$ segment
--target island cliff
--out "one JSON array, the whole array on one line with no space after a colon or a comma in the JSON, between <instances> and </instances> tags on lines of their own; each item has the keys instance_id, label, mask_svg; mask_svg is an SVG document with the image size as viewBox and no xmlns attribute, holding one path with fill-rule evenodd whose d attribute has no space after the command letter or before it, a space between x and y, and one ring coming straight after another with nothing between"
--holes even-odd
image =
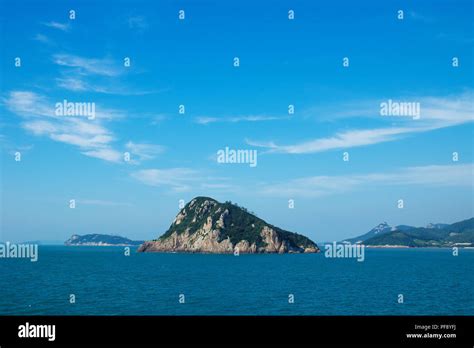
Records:
<instances>
[{"instance_id":1,"label":"island cliff","mask_svg":"<svg viewBox=\"0 0 474 348\"><path fill-rule=\"evenodd\" d=\"M229 202L221 203L211 198L205 197L196 197L187 204L177 215L167 232L156 240L144 242L139 248L138 252L175 252L208 253L313 253L319 252L318 246L307 237L272 226L245 209Z\"/></svg>"}]
</instances>

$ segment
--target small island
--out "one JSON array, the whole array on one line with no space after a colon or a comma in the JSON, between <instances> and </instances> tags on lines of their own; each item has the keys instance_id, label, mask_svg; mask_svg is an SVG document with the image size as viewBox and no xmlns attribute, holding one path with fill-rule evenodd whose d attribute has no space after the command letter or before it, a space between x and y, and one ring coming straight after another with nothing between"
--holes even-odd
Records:
<instances>
[{"instance_id":1,"label":"small island","mask_svg":"<svg viewBox=\"0 0 474 348\"><path fill-rule=\"evenodd\" d=\"M146 241L139 247L138 252L175 252L224 254L233 253L316 253L320 251L317 245L308 238L302 235L284 230L269 224L244 208L230 202L221 203L209 197L196 197L181 209L168 230L156 240Z\"/></svg>"},{"instance_id":2,"label":"small island","mask_svg":"<svg viewBox=\"0 0 474 348\"><path fill-rule=\"evenodd\" d=\"M65 241L64 245L69 246L136 246L141 245L144 241L134 241L124 237L114 235L98 234L88 234L86 235L74 235L66 241Z\"/></svg>"}]
</instances>

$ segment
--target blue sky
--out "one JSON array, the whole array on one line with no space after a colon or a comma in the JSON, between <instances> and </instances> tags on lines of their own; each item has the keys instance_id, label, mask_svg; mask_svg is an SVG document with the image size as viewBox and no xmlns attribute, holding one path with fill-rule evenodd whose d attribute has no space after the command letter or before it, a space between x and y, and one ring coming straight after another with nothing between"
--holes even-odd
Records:
<instances>
[{"instance_id":1,"label":"blue sky","mask_svg":"<svg viewBox=\"0 0 474 348\"><path fill-rule=\"evenodd\" d=\"M274 225L309 236L316 241L338 240L364 233L379 223L425 225L431 222L453 222L473 216L473 6L471 1L457 1L454 7L449 1L335 1L327 2L301 1L117 1L112 5L90 1L1 1L1 93L0 97L1 189L1 240L64 240L73 234L110 233L137 239L152 239L166 231L178 210L179 201L203 195L239 203ZM257 150L259 165L216 163L216 152L224 148ZM420 103L420 118L380 115L380 104L389 100ZM96 118L55 115L55 103L64 101L96 103ZM130 152L131 162L123 161L123 152ZM69 209L69 199L76 199L76 209ZM185 10L185 20L178 20L179 10ZM131 67L124 67L124 57L130 57ZM295 209L288 209L288 199L294 199ZM404 209L397 208L397 200L404 199ZM234 56L240 58L240 67L233 66ZM459 67L452 67L453 56L459 59ZM403 10L404 20L397 19L397 10ZM287 114L290 103L296 108L294 114ZM343 67L343 57L349 57L349 67ZM69 19L69 10L75 10L76 19ZM289 21L288 10L294 10L295 18ZM15 67L15 57L21 58L21 67ZM178 113L179 105L185 105L185 114ZM21 152L21 161L15 161L15 152ZM343 161L343 152L349 152L349 161ZM453 152L459 153L459 161L453 161Z\"/></svg>"}]
</instances>

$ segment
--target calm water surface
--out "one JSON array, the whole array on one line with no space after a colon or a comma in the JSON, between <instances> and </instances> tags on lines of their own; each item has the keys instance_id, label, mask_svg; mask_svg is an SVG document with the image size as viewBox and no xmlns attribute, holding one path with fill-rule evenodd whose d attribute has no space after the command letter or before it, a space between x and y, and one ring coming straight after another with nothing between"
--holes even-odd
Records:
<instances>
[{"instance_id":1,"label":"calm water surface","mask_svg":"<svg viewBox=\"0 0 474 348\"><path fill-rule=\"evenodd\" d=\"M27 259L0 259L0 314L31 315L41 314L50 315L404 315L474 315L474 250L461 249L458 257L454 257L450 249L366 249L365 262L358 262L354 259L328 259L322 254L268 255L216 255L136 253L124 257L124 247L84 247L40 246L38 262L31 262ZM397 294L404 294L404 304L397 304ZM69 304L70 293L76 295L76 304ZM185 304L179 304L179 294L185 294ZM288 303L289 293L294 295L295 303Z\"/></svg>"}]
</instances>

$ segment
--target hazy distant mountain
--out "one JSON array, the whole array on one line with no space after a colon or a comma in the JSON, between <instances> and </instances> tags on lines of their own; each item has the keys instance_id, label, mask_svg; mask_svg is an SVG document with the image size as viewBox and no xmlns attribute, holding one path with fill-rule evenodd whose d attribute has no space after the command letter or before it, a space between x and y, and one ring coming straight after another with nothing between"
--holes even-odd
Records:
<instances>
[{"instance_id":1,"label":"hazy distant mountain","mask_svg":"<svg viewBox=\"0 0 474 348\"><path fill-rule=\"evenodd\" d=\"M426 228L430 228L441 229L446 227L450 225L449 224L439 223L429 223L426 227Z\"/></svg>"},{"instance_id":2,"label":"hazy distant mountain","mask_svg":"<svg viewBox=\"0 0 474 348\"><path fill-rule=\"evenodd\" d=\"M69 238L64 244L68 246L137 246L143 243L143 241L133 241L129 239L120 236L100 234L89 234L85 235L74 235Z\"/></svg>"},{"instance_id":3,"label":"hazy distant mountain","mask_svg":"<svg viewBox=\"0 0 474 348\"><path fill-rule=\"evenodd\" d=\"M63 245L64 243L63 241L57 240L34 240L30 241L24 241L19 244L29 244L46 245Z\"/></svg>"},{"instance_id":4,"label":"hazy distant mountain","mask_svg":"<svg viewBox=\"0 0 474 348\"><path fill-rule=\"evenodd\" d=\"M376 236L385 234L396 230L403 231L408 230L414 228L413 226L401 225L395 226L391 226L385 222L383 222L376 226L368 232L360 236L344 240L352 243L363 242L367 240Z\"/></svg>"},{"instance_id":5,"label":"hazy distant mountain","mask_svg":"<svg viewBox=\"0 0 474 348\"><path fill-rule=\"evenodd\" d=\"M179 252L202 253L232 253L237 250L241 253L312 253L319 252L318 246L308 238L299 234L283 230L269 224L248 211L244 208L230 202L221 203L209 197L197 197L192 200L179 212L168 230L159 239L145 242L137 251L152 252Z\"/></svg>"},{"instance_id":6,"label":"hazy distant mountain","mask_svg":"<svg viewBox=\"0 0 474 348\"><path fill-rule=\"evenodd\" d=\"M472 218L452 224L430 224L429 227L422 227L403 230L399 229L382 234L377 235L364 241L365 245L379 246L386 245L400 245L412 247L440 247L463 246L474 246L474 218Z\"/></svg>"}]
</instances>

